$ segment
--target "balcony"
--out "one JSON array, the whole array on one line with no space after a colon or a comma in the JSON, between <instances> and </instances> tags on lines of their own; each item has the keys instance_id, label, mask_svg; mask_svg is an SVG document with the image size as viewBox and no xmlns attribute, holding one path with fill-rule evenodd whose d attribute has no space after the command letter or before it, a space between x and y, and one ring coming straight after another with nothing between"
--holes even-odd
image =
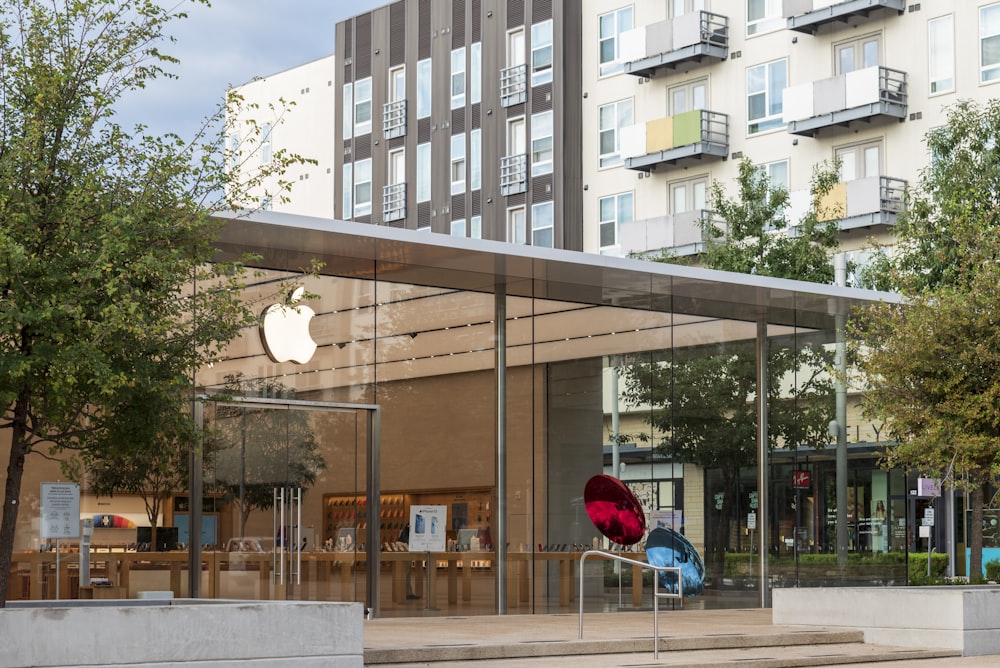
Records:
<instances>
[{"instance_id":1,"label":"balcony","mask_svg":"<svg viewBox=\"0 0 1000 668\"><path fill-rule=\"evenodd\" d=\"M906 6L905 0L783 0L783 15L787 20L787 29L814 35L821 25L838 22L845 23L855 17L868 17L871 13L881 9L894 10L902 15Z\"/></svg>"},{"instance_id":2,"label":"balcony","mask_svg":"<svg viewBox=\"0 0 1000 668\"><path fill-rule=\"evenodd\" d=\"M715 217L713 212L706 210L695 210L676 214L622 223L619 228L619 244L617 248L603 250L603 254L650 256L656 256L665 249L678 256L688 256L702 254L705 249L704 224L712 220L722 230L725 222Z\"/></svg>"},{"instance_id":3,"label":"balcony","mask_svg":"<svg viewBox=\"0 0 1000 668\"><path fill-rule=\"evenodd\" d=\"M500 171L500 191L502 196L508 196L526 192L527 188L527 154L516 154L501 158Z\"/></svg>"},{"instance_id":4,"label":"balcony","mask_svg":"<svg viewBox=\"0 0 1000 668\"><path fill-rule=\"evenodd\" d=\"M621 151L626 168L650 172L662 164L675 165L682 160L697 159L708 157L727 158L729 143L727 114L705 110L694 110L674 116L659 119L642 124L623 128L621 135Z\"/></svg>"},{"instance_id":5,"label":"balcony","mask_svg":"<svg viewBox=\"0 0 1000 668\"><path fill-rule=\"evenodd\" d=\"M642 27L623 33L620 43L620 58L624 63L624 72L641 77L652 77L660 69L672 69L682 65L699 64L706 61L715 62L728 58L728 17L704 11L690 13L665 21Z\"/></svg>"},{"instance_id":6,"label":"balcony","mask_svg":"<svg viewBox=\"0 0 1000 668\"><path fill-rule=\"evenodd\" d=\"M384 104L383 109L383 134L386 139L390 139L396 137L405 136L406 132L406 111L407 109L406 100L399 100Z\"/></svg>"},{"instance_id":7,"label":"balcony","mask_svg":"<svg viewBox=\"0 0 1000 668\"><path fill-rule=\"evenodd\" d=\"M856 121L869 122L881 117L904 120L907 112L907 85L905 72L884 67L876 66L821 80L784 89L782 98L783 110L783 120L790 134L815 137L821 128L835 126L847 126Z\"/></svg>"},{"instance_id":8,"label":"balcony","mask_svg":"<svg viewBox=\"0 0 1000 668\"><path fill-rule=\"evenodd\" d=\"M383 187L383 222L389 222L406 218L406 183L390 184Z\"/></svg>"},{"instance_id":9,"label":"balcony","mask_svg":"<svg viewBox=\"0 0 1000 668\"><path fill-rule=\"evenodd\" d=\"M824 221L838 219L840 231L844 231L879 226L893 225L898 214L904 210L904 195L907 184L906 180L885 176L874 176L839 183L821 200L819 218Z\"/></svg>"},{"instance_id":10,"label":"balcony","mask_svg":"<svg viewBox=\"0 0 1000 668\"><path fill-rule=\"evenodd\" d=\"M500 90L501 106L508 107L526 102L527 96L527 90L526 65L522 64L506 68L501 71L500 80Z\"/></svg>"}]
</instances>

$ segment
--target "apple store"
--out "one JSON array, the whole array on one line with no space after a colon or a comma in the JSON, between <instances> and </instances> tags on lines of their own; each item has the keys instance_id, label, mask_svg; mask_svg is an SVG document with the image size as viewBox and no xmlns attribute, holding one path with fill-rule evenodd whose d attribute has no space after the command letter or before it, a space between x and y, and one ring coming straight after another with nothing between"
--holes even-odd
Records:
<instances>
[{"instance_id":1,"label":"apple store","mask_svg":"<svg viewBox=\"0 0 1000 668\"><path fill-rule=\"evenodd\" d=\"M838 327L857 305L894 296L843 288L265 212L230 220L220 242L224 257L260 256L247 299L260 300L261 324L230 345L225 361L199 371L196 417L205 428L199 471L163 507L156 541L140 542L142 501L126 497L94 498L82 489L81 516L114 518L93 531L91 565L120 598L146 590L171 590L176 596L359 601L381 616L551 613L576 611L582 578L586 611L650 606L649 572L599 559L579 560L585 550L642 550L609 543L589 519L583 496L588 480L601 473L620 478L641 504L646 526L667 526L684 535L705 559L705 591L684 606L766 607L772 587L831 583L828 569L811 570L803 554L836 556L838 522L847 522L847 550L860 556L907 551L905 476L877 469L871 435L855 414L853 394L837 383ZM19 531L15 562L24 597L53 596L38 564L37 536L29 520ZM883 559L838 574L852 584L898 581L903 562ZM317 259L320 273L300 281L305 291L280 304L263 300L282 280L293 279ZM65 597L101 594L63 578Z\"/></svg>"}]
</instances>

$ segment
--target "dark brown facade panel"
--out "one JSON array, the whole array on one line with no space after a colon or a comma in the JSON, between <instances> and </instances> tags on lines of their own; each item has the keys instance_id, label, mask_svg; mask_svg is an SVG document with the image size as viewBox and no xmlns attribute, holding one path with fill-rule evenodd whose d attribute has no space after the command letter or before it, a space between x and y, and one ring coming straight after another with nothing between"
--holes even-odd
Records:
<instances>
[{"instance_id":1,"label":"dark brown facade panel","mask_svg":"<svg viewBox=\"0 0 1000 668\"><path fill-rule=\"evenodd\" d=\"M389 64L394 67L403 64L405 60L406 33L405 29L406 25L406 14L405 1L401 0L392 4L389 9L390 38L389 47Z\"/></svg>"},{"instance_id":2,"label":"dark brown facade panel","mask_svg":"<svg viewBox=\"0 0 1000 668\"><path fill-rule=\"evenodd\" d=\"M430 142L431 138L431 121L429 117L425 117L417 120L417 144Z\"/></svg>"},{"instance_id":3,"label":"dark brown facade panel","mask_svg":"<svg viewBox=\"0 0 1000 668\"><path fill-rule=\"evenodd\" d=\"M553 11L552 0L533 0L532 5L532 23L537 23L553 17Z\"/></svg>"},{"instance_id":4,"label":"dark brown facade panel","mask_svg":"<svg viewBox=\"0 0 1000 668\"><path fill-rule=\"evenodd\" d=\"M452 24L451 28L452 44L453 49L461 47L465 45L466 19L466 9L465 4L466 0L452 0Z\"/></svg>"},{"instance_id":5,"label":"dark brown facade panel","mask_svg":"<svg viewBox=\"0 0 1000 668\"><path fill-rule=\"evenodd\" d=\"M513 29L524 25L525 7L524 0L511 0L506 3L507 19L507 29Z\"/></svg>"},{"instance_id":6,"label":"dark brown facade panel","mask_svg":"<svg viewBox=\"0 0 1000 668\"><path fill-rule=\"evenodd\" d=\"M451 220L461 220L465 218L466 202L464 193L462 194L456 195L451 198Z\"/></svg>"},{"instance_id":7,"label":"dark brown facade panel","mask_svg":"<svg viewBox=\"0 0 1000 668\"><path fill-rule=\"evenodd\" d=\"M482 190L475 190L471 192L471 200L469 216L470 218L482 214Z\"/></svg>"},{"instance_id":8,"label":"dark brown facade panel","mask_svg":"<svg viewBox=\"0 0 1000 668\"><path fill-rule=\"evenodd\" d=\"M369 134L355 139L353 154L353 160L363 160L372 157L371 135Z\"/></svg>"},{"instance_id":9,"label":"dark brown facade panel","mask_svg":"<svg viewBox=\"0 0 1000 668\"><path fill-rule=\"evenodd\" d=\"M350 64L346 64L344 68L344 82L353 82L354 78L353 74L354 70L353 66Z\"/></svg>"},{"instance_id":10,"label":"dark brown facade panel","mask_svg":"<svg viewBox=\"0 0 1000 668\"><path fill-rule=\"evenodd\" d=\"M470 16L468 24L468 30L470 33L470 42L474 43L482 41L481 33L482 9L482 4L481 0L471 0Z\"/></svg>"},{"instance_id":11,"label":"dark brown facade panel","mask_svg":"<svg viewBox=\"0 0 1000 668\"><path fill-rule=\"evenodd\" d=\"M481 115L481 103L474 103L469 112L469 119L468 126L469 130L480 129L482 128Z\"/></svg>"},{"instance_id":12,"label":"dark brown facade panel","mask_svg":"<svg viewBox=\"0 0 1000 668\"><path fill-rule=\"evenodd\" d=\"M521 206L525 205L527 200L527 193L520 193L513 195L506 197L506 205L508 208L512 207Z\"/></svg>"},{"instance_id":13,"label":"dark brown facade panel","mask_svg":"<svg viewBox=\"0 0 1000 668\"><path fill-rule=\"evenodd\" d=\"M343 23L343 37L341 45L341 50L340 57L345 63L352 59L353 55L353 47L354 41L353 37L355 20L348 20Z\"/></svg>"},{"instance_id":14,"label":"dark brown facade panel","mask_svg":"<svg viewBox=\"0 0 1000 668\"><path fill-rule=\"evenodd\" d=\"M432 35L431 20L431 4L430 0L419 0L418 27L418 59L422 60L430 57L431 53L431 39Z\"/></svg>"},{"instance_id":15,"label":"dark brown facade panel","mask_svg":"<svg viewBox=\"0 0 1000 668\"><path fill-rule=\"evenodd\" d=\"M552 84L549 83L538 86L531 87L531 107L532 113L536 113L553 109L553 99Z\"/></svg>"},{"instance_id":16,"label":"dark brown facade panel","mask_svg":"<svg viewBox=\"0 0 1000 668\"><path fill-rule=\"evenodd\" d=\"M401 228L399 229L405 228L406 224L405 219L400 219L391 221L384 223L384 226L394 228Z\"/></svg>"},{"instance_id":17,"label":"dark brown facade panel","mask_svg":"<svg viewBox=\"0 0 1000 668\"><path fill-rule=\"evenodd\" d=\"M358 16L356 20L356 40L357 46L355 50L354 61L355 66L356 78L361 79L370 76L372 72L372 13L366 13Z\"/></svg>"},{"instance_id":18,"label":"dark brown facade panel","mask_svg":"<svg viewBox=\"0 0 1000 668\"><path fill-rule=\"evenodd\" d=\"M431 223L431 207L430 202L419 202L416 208L417 211L415 228L428 227Z\"/></svg>"},{"instance_id":19,"label":"dark brown facade panel","mask_svg":"<svg viewBox=\"0 0 1000 668\"><path fill-rule=\"evenodd\" d=\"M466 112L464 107L452 110L451 115L451 134L453 135L466 132Z\"/></svg>"},{"instance_id":20,"label":"dark brown facade panel","mask_svg":"<svg viewBox=\"0 0 1000 668\"><path fill-rule=\"evenodd\" d=\"M405 147L406 141L406 136L400 136L398 137L394 137L387 140L386 141L387 150L391 151L397 149Z\"/></svg>"},{"instance_id":21,"label":"dark brown facade panel","mask_svg":"<svg viewBox=\"0 0 1000 668\"><path fill-rule=\"evenodd\" d=\"M550 173L531 178L531 182L529 188L533 195L533 203L537 203L549 200L554 198L554 194L553 175Z\"/></svg>"}]
</instances>

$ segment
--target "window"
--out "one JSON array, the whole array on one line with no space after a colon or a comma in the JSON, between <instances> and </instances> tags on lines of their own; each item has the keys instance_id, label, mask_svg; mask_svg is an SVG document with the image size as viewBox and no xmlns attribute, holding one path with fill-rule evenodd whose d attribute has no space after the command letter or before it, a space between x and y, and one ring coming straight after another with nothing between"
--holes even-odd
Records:
<instances>
[{"instance_id":1,"label":"window","mask_svg":"<svg viewBox=\"0 0 1000 668\"><path fill-rule=\"evenodd\" d=\"M466 237L466 220L456 220L451 222L450 229L450 235L455 236Z\"/></svg>"},{"instance_id":2,"label":"window","mask_svg":"<svg viewBox=\"0 0 1000 668\"><path fill-rule=\"evenodd\" d=\"M703 79L691 82L668 89L669 115L673 116L690 111L707 109L707 81Z\"/></svg>"},{"instance_id":3,"label":"window","mask_svg":"<svg viewBox=\"0 0 1000 668\"><path fill-rule=\"evenodd\" d=\"M623 63L618 62L621 34L633 28L633 10L631 6L619 9L599 16L599 75L604 76L613 74L623 71Z\"/></svg>"},{"instance_id":4,"label":"window","mask_svg":"<svg viewBox=\"0 0 1000 668\"><path fill-rule=\"evenodd\" d=\"M417 62L417 93L416 106L417 118L422 118L429 117L431 113L431 86L432 70L430 58Z\"/></svg>"},{"instance_id":5,"label":"window","mask_svg":"<svg viewBox=\"0 0 1000 668\"><path fill-rule=\"evenodd\" d=\"M270 195L266 195L261 199L260 208L263 211L268 211L272 210L272 199Z\"/></svg>"},{"instance_id":6,"label":"window","mask_svg":"<svg viewBox=\"0 0 1000 668\"><path fill-rule=\"evenodd\" d=\"M685 14L706 9L704 0L670 0L670 17L675 18Z\"/></svg>"},{"instance_id":7,"label":"window","mask_svg":"<svg viewBox=\"0 0 1000 668\"><path fill-rule=\"evenodd\" d=\"M1000 79L1000 3L980 8L980 81L984 83Z\"/></svg>"},{"instance_id":8,"label":"window","mask_svg":"<svg viewBox=\"0 0 1000 668\"><path fill-rule=\"evenodd\" d=\"M471 73L469 85L469 94L471 103L476 104L481 102L482 92L482 45L479 41L470 46L470 61Z\"/></svg>"},{"instance_id":9,"label":"window","mask_svg":"<svg viewBox=\"0 0 1000 668\"><path fill-rule=\"evenodd\" d=\"M405 67L398 67L390 70L389 75L389 102L395 102L405 100Z\"/></svg>"},{"instance_id":10,"label":"window","mask_svg":"<svg viewBox=\"0 0 1000 668\"><path fill-rule=\"evenodd\" d=\"M633 99L628 99L601 106L599 110L599 166L603 168L620 164L622 160L620 154L620 132L623 128L633 124Z\"/></svg>"},{"instance_id":11,"label":"window","mask_svg":"<svg viewBox=\"0 0 1000 668\"><path fill-rule=\"evenodd\" d=\"M466 136L462 134L451 136L451 194L459 194L465 192L466 170L466 151L465 142Z\"/></svg>"},{"instance_id":12,"label":"window","mask_svg":"<svg viewBox=\"0 0 1000 668\"><path fill-rule=\"evenodd\" d=\"M372 162L370 158L358 161L355 164L354 200L354 215L357 216L370 214L372 209Z\"/></svg>"},{"instance_id":13,"label":"window","mask_svg":"<svg viewBox=\"0 0 1000 668\"><path fill-rule=\"evenodd\" d=\"M261 145L260 150L261 164L264 165L271 163L271 123L264 123L261 127Z\"/></svg>"},{"instance_id":14,"label":"window","mask_svg":"<svg viewBox=\"0 0 1000 668\"><path fill-rule=\"evenodd\" d=\"M350 139L353 135L354 122L352 110L353 110L353 83L346 83L343 88L343 122L342 133L343 139Z\"/></svg>"},{"instance_id":15,"label":"window","mask_svg":"<svg viewBox=\"0 0 1000 668\"><path fill-rule=\"evenodd\" d=\"M552 110L532 115L531 131L532 135L531 146L531 176L552 173L553 169L553 114Z\"/></svg>"},{"instance_id":16,"label":"window","mask_svg":"<svg viewBox=\"0 0 1000 668\"><path fill-rule=\"evenodd\" d=\"M523 30L519 29L508 33L507 40L507 66L511 67L525 64L525 34Z\"/></svg>"},{"instance_id":17,"label":"window","mask_svg":"<svg viewBox=\"0 0 1000 668\"><path fill-rule=\"evenodd\" d=\"M431 143L423 143L417 145L416 152L416 174L415 179L416 201L421 202L429 201L431 198Z\"/></svg>"},{"instance_id":18,"label":"window","mask_svg":"<svg viewBox=\"0 0 1000 668\"><path fill-rule=\"evenodd\" d=\"M353 217L353 206L352 202L353 188L353 163L348 163L343 164L342 206L342 216L349 219Z\"/></svg>"},{"instance_id":19,"label":"window","mask_svg":"<svg viewBox=\"0 0 1000 668\"><path fill-rule=\"evenodd\" d=\"M392 185L405 183L405 149L401 148L389 152L388 156L389 176L388 184Z\"/></svg>"},{"instance_id":20,"label":"window","mask_svg":"<svg viewBox=\"0 0 1000 668\"><path fill-rule=\"evenodd\" d=\"M955 61L954 48L953 15L948 15L928 21L928 63L929 91L931 95L954 91Z\"/></svg>"},{"instance_id":21,"label":"window","mask_svg":"<svg viewBox=\"0 0 1000 668\"><path fill-rule=\"evenodd\" d=\"M469 158L470 186L470 190L477 190L481 188L482 161L482 131L478 129L470 131L470 154Z\"/></svg>"},{"instance_id":22,"label":"window","mask_svg":"<svg viewBox=\"0 0 1000 668\"><path fill-rule=\"evenodd\" d=\"M466 77L465 48L462 47L451 51L451 109L464 107L466 98Z\"/></svg>"},{"instance_id":23,"label":"window","mask_svg":"<svg viewBox=\"0 0 1000 668\"><path fill-rule=\"evenodd\" d=\"M482 220L481 216L473 216L470 220L470 232L469 236L472 238L482 239Z\"/></svg>"},{"instance_id":24,"label":"window","mask_svg":"<svg viewBox=\"0 0 1000 668\"><path fill-rule=\"evenodd\" d=\"M835 71L837 75L846 74L850 72L880 65L880 43L881 39L879 35L873 35L837 44L834 48L835 56Z\"/></svg>"},{"instance_id":25,"label":"window","mask_svg":"<svg viewBox=\"0 0 1000 668\"><path fill-rule=\"evenodd\" d=\"M526 126L524 117L511 119L508 121L507 136L507 155L516 155L525 153L526 137Z\"/></svg>"},{"instance_id":26,"label":"window","mask_svg":"<svg viewBox=\"0 0 1000 668\"><path fill-rule=\"evenodd\" d=\"M881 175L881 141L876 141L836 148L835 155L840 162L840 175L841 181L852 181L858 179L877 176Z\"/></svg>"},{"instance_id":27,"label":"window","mask_svg":"<svg viewBox=\"0 0 1000 668\"><path fill-rule=\"evenodd\" d=\"M524 207L516 207L508 210L507 214L508 232L508 241L512 243L521 244L526 244L526 213Z\"/></svg>"},{"instance_id":28,"label":"window","mask_svg":"<svg viewBox=\"0 0 1000 668\"><path fill-rule=\"evenodd\" d=\"M670 183L668 187L670 195L670 214L675 215L693 212L699 212L706 209L707 201L708 179L703 177Z\"/></svg>"},{"instance_id":29,"label":"window","mask_svg":"<svg viewBox=\"0 0 1000 668\"><path fill-rule=\"evenodd\" d=\"M782 14L782 0L747 0L747 35L755 35L780 29L785 27L785 20Z\"/></svg>"},{"instance_id":30,"label":"window","mask_svg":"<svg viewBox=\"0 0 1000 668\"><path fill-rule=\"evenodd\" d=\"M782 91L787 85L787 61L783 59L749 68L747 73L748 134L755 134L783 127L782 116Z\"/></svg>"},{"instance_id":31,"label":"window","mask_svg":"<svg viewBox=\"0 0 1000 668\"><path fill-rule=\"evenodd\" d=\"M553 21L550 19L533 25L531 29L531 85L535 86L552 81L553 51Z\"/></svg>"},{"instance_id":32,"label":"window","mask_svg":"<svg viewBox=\"0 0 1000 668\"><path fill-rule=\"evenodd\" d=\"M634 213L634 194L630 193L622 193L601 198L599 202L599 223L600 245L601 249L617 246L621 223L632 222Z\"/></svg>"},{"instance_id":33,"label":"window","mask_svg":"<svg viewBox=\"0 0 1000 668\"><path fill-rule=\"evenodd\" d=\"M228 140L228 151L229 167L232 172L238 169L240 161L240 137L238 132L229 133Z\"/></svg>"},{"instance_id":34,"label":"window","mask_svg":"<svg viewBox=\"0 0 1000 668\"><path fill-rule=\"evenodd\" d=\"M553 248L554 230L554 203L550 201L532 205L532 218L531 222L532 230L532 246Z\"/></svg>"},{"instance_id":35,"label":"window","mask_svg":"<svg viewBox=\"0 0 1000 668\"><path fill-rule=\"evenodd\" d=\"M355 83L354 96L354 132L355 136L365 135L371 132L372 113L372 80L370 76Z\"/></svg>"},{"instance_id":36,"label":"window","mask_svg":"<svg viewBox=\"0 0 1000 668\"><path fill-rule=\"evenodd\" d=\"M768 179L770 189L773 191L780 187L787 192L789 189L789 165L787 160L782 160L761 165Z\"/></svg>"}]
</instances>

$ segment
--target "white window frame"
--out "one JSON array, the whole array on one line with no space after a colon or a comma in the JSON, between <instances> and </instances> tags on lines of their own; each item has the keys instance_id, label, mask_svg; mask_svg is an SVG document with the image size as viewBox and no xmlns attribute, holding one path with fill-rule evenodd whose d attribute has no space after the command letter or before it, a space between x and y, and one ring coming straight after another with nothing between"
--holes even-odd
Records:
<instances>
[{"instance_id":1,"label":"white window frame","mask_svg":"<svg viewBox=\"0 0 1000 668\"><path fill-rule=\"evenodd\" d=\"M833 70L836 75L846 74L850 72L875 66L882 64L883 45L881 33L875 33L839 42L834 45L834 57ZM873 43L876 47L876 63L866 62L865 45ZM848 70L843 67L841 53L847 48L854 49L853 57Z\"/></svg>"},{"instance_id":2,"label":"white window frame","mask_svg":"<svg viewBox=\"0 0 1000 668\"><path fill-rule=\"evenodd\" d=\"M342 95L342 100L343 104L342 109L343 116L342 131L342 139L349 139L353 136L354 124L353 84L352 81L344 84Z\"/></svg>"},{"instance_id":3,"label":"white window frame","mask_svg":"<svg viewBox=\"0 0 1000 668\"><path fill-rule=\"evenodd\" d=\"M428 58L417 62L416 97L416 118L423 118L431 116L432 104L432 61Z\"/></svg>"},{"instance_id":4,"label":"white window frame","mask_svg":"<svg viewBox=\"0 0 1000 668\"><path fill-rule=\"evenodd\" d=\"M470 223L469 236L471 238L482 239L482 219L481 215L471 216Z\"/></svg>"},{"instance_id":5,"label":"white window frame","mask_svg":"<svg viewBox=\"0 0 1000 668\"><path fill-rule=\"evenodd\" d=\"M601 77L617 74L623 72L623 63L619 61L622 32L623 33L634 28L634 12L633 7L629 5L598 16L598 70Z\"/></svg>"},{"instance_id":6,"label":"white window frame","mask_svg":"<svg viewBox=\"0 0 1000 668\"><path fill-rule=\"evenodd\" d=\"M954 92L955 88L955 52L954 17L951 13L928 21L928 91L931 96L947 93Z\"/></svg>"},{"instance_id":7,"label":"white window frame","mask_svg":"<svg viewBox=\"0 0 1000 668\"><path fill-rule=\"evenodd\" d=\"M531 175L535 176L552 173L554 157L553 110L532 114L531 127Z\"/></svg>"},{"instance_id":8,"label":"white window frame","mask_svg":"<svg viewBox=\"0 0 1000 668\"><path fill-rule=\"evenodd\" d=\"M752 66L747 68L747 92L746 96L747 112L747 135L755 135L785 128L782 117L782 91L787 85L788 59L779 59ZM750 100L752 96L764 95L764 108L768 113L758 118L751 118ZM774 77L772 68L780 64L783 69L783 80L777 88L772 87ZM758 90L754 88L753 78L756 71L763 71L763 87Z\"/></svg>"},{"instance_id":9,"label":"white window frame","mask_svg":"<svg viewBox=\"0 0 1000 668\"><path fill-rule=\"evenodd\" d=\"M398 66L389 70L389 102L395 102L405 100L405 66Z\"/></svg>"},{"instance_id":10,"label":"white window frame","mask_svg":"<svg viewBox=\"0 0 1000 668\"><path fill-rule=\"evenodd\" d=\"M451 194L454 195L464 193L466 188L467 172L466 149L466 134L451 135L450 168Z\"/></svg>"},{"instance_id":11,"label":"white window frame","mask_svg":"<svg viewBox=\"0 0 1000 668\"><path fill-rule=\"evenodd\" d=\"M619 193L599 198L598 206L599 222L598 230L599 234L599 244L601 249L613 248L618 246L620 242L620 227L622 223L634 221L634 190L629 192ZM610 229L610 243L605 243L606 233ZM623 210L627 206L628 212Z\"/></svg>"},{"instance_id":12,"label":"white window frame","mask_svg":"<svg viewBox=\"0 0 1000 668\"><path fill-rule=\"evenodd\" d=\"M508 208L507 213L507 241L511 243L519 244L523 245L527 243L526 236L526 210L524 206Z\"/></svg>"},{"instance_id":13,"label":"white window frame","mask_svg":"<svg viewBox=\"0 0 1000 668\"><path fill-rule=\"evenodd\" d=\"M477 190L481 189L482 175L482 129L475 129L470 131L469 168L470 190Z\"/></svg>"},{"instance_id":14,"label":"white window frame","mask_svg":"<svg viewBox=\"0 0 1000 668\"><path fill-rule=\"evenodd\" d=\"M453 236L465 237L466 233L467 221L464 219L450 221L450 235Z\"/></svg>"},{"instance_id":15,"label":"white window frame","mask_svg":"<svg viewBox=\"0 0 1000 668\"><path fill-rule=\"evenodd\" d=\"M632 97L599 106L598 113L598 132L599 168L606 168L620 165L623 161L621 155L621 131L624 127L632 125L634 116L634 101ZM602 140L609 135L613 141L613 151L603 152Z\"/></svg>"},{"instance_id":16,"label":"white window frame","mask_svg":"<svg viewBox=\"0 0 1000 668\"><path fill-rule=\"evenodd\" d=\"M669 18L673 19L688 13L692 13L696 11L701 11L705 9L705 0L670 0L668 8Z\"/></svg>"},{"instance_id":17,"label":"white window frame","mask_svg":"<svg viewBox=\"0 0 1000 668\"><path fill-rule=\"evenodd\" d=\"M531 208L531 245L537 247L543 247L554 248L554 201L547 201L533 204ZM546 235L548 238L548 244L544 243Z\"/></svg>"},{"instance_id":18,"label":"white window frame","mask_svg":"<svg viewBox=\"0 0 1000 668\"><path fill-rule=\"evenodd\" d=\"M470 47L470 62L469 83L469 100L471 104L477 104L481 102L482 96L482 42L475 42Z\"/></svg>"},{"instance_id":19,"label":"white window frame","mask_svg":"<svg viewBox=\"0 0 1000 668\"><path fill-rule=\"evenodd\" d=\"M416 202L423 202L430 201L432 193L431 186L432 169L431 152L431 143L422 143L417 145L416 150L415 199Z\"/></svg>"},{"instance_id":20,"label":"white window frame","mask_svg":"<svg viewBox=\"0 0 1000 668\"><path fill-rule=\"evenodd\" d=\"M525 49L526 45L525 40L525 32L523 28L518 28L508 32L507 37L507 48L506 61L507 67L512 67L525 64Z\"/></svg>"},{"instance_id":21,"label":"white window frame","mask_svg":"<svg viewBox=\"0 0 1000 668\"><path fill-rule=\"evenodd\" d=\"M451 73L450 77L451 87L451 109L465 107L466 97L466 52L465 47L460 47L451 51Z\"/></svg>"},{"instance_id":22,"label":"white window frame","mask_svg":"<svg viewBox=\"0 0 1000 668\"><path fill-rule=\"evenodd\" d=\"M369 215L372 211L372 161L370 157L369 159L360 160L355 163L354 174L354 216Z\"/></svg>"},{"instance_id":23,"label":"white window frame","mask_svg":"<svg viewBox=\"0 0 1000 668\"><path fill-rule=\"evenodd\" d=\"M346 161L343 165L342 205L342 215L347 219L353 218L353 163Z\"/></svg>"},{"instance_id":24,"label":"white window frame","mask_svg":"<svg viewBox=\"0 0 1000 668\"><path fill-rule=\"evenodd\" d=\"M272 125L269 123L262 123L261 128L260 155L261 165L265 165L270 164L272 156Z\"/></svg>"},{"instance_id":25,"label":"white window frame","mask_svg":"<svg viewBox=\"0 0 1000 668\"><path fill-rule=\"evenodd\" d=\"M704 78L690 81L671 87L667 89L667 99L669 115L673 116L697 109L704 110L709 108L708 94L709 96L708 78ZM683 91L684 97L684 102L683 109L679 109L675 102L676 94ZM699 103L696 94L700 89L702 98Z\"/></svg>"},{"instance_id":26,"label":"white window frame","mask_svg":"<svg viewBox=\"0 0 1000 668\"><path fill-rule=\"evenodd\" d=\"M1000 81L1000 54L995 62L987 64L983 62L984 50L983 46L984 40L1000 41L1000 3L993 3L979 8L979 59L980 71L979 80L982 84ZM987 15L992 16L994 25L991 32L987 32Z\"/></svg>"},{"instance_id":27,"label":"white window frame","mask_svg":"<svg viewBox=\"0 0 1000 668\"><path fill-rule=\"evenodd\" d=\"M747 36L752 36L774 31L784 29L786 25L786 21L782 14L782 0L756 0L762 3L763 15L757 18L751 19L751 5L755 0L747 0L746 6L747 26Z\"/></svg>"},{"instance_id":28,"label":"white window frame","mask_svg":"<svg viewBox=\"0 0 1000 668\"><path fill-rule=\"evenodd\" d=\"M531 86L537 86L552 81L554 57L553 19L547 20L531 25Z\"/></svg>"},{"instance_id":29,"label":"white window frame","mask_svg":"<svg viewBox=\"0 0 1000 668\"><path fill-rule=\"evenodd\" d=\"M354 137L372 133L372 77L367 77L354 82L354 104L353 109L354 117Z\"/></svg>"}]
</instances>

